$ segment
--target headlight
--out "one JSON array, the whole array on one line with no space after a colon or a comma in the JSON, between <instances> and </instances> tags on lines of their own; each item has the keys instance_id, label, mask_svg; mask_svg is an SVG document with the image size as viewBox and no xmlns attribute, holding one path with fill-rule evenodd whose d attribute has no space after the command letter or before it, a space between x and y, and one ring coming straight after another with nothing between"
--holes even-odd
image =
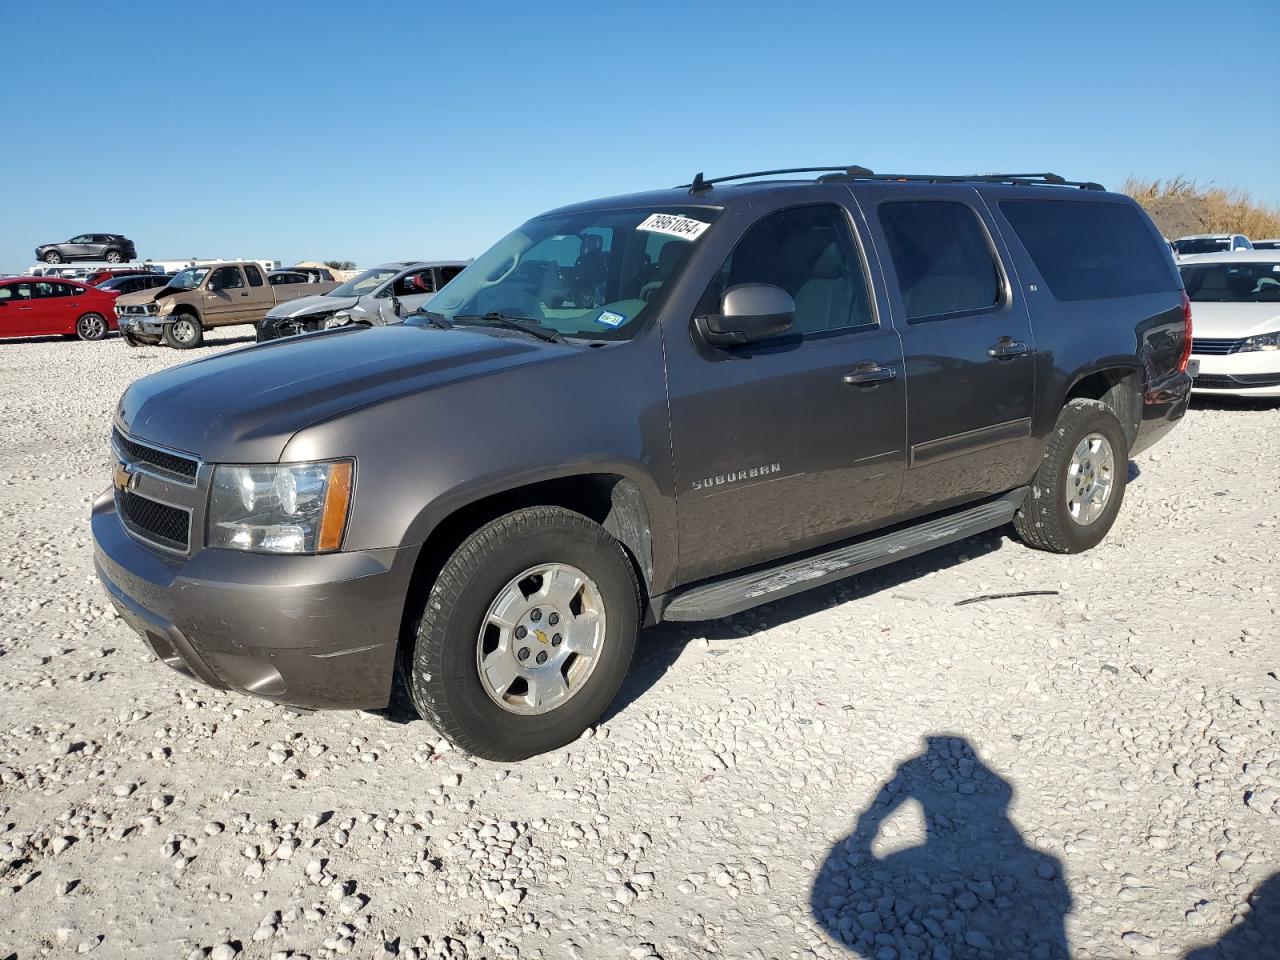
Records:
<instances>
[{"instance_id":1,"label":"headlight","mask_svg":"<svg viewBox=\"0 0 1280 960\"><path fill-rule=\"evenodd\" d=\"M1245 339L1238 352L1265 351L1275 351L1280 350L1280 330L1269 333L1250 337Z\"/></svg>"},{"instance_id":2,"label":"headlight","mask_svg":"<svg viewBox=\"0 0 1280 960\"><path fill-rule=\"evenodd\" d=\"M309 554L338 550L343 539L352 492L354 463L351 459L331 462L251 466L218 465L214 472L206 540L207 546L264 553Z\"/></svg>"}]
</instances>

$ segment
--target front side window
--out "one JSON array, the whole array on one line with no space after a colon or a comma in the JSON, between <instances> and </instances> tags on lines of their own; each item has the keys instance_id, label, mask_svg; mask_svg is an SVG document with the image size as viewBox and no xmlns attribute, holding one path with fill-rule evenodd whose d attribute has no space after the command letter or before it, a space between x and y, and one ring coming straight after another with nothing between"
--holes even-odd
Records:
<instances>
[{"instance_id":1,"label":"front side window","mask_svg":"<svg viewBox=\"0 0 1280 960\"><path fill-rule=\"evenodd\" d=\"M80 244L84 244L91 243L93 239L91 235L81 235L70 240L69 243Z\"/></svg>"},{"instance_id":2,"label":"front side window","mask_svg":"<svg viewBox=\"0 0 1280 960\"><path fill-rule=\"evenodd\" d=\"M991 309L1000 301L1002 285L1000 273L981 223L972 208L959 201L893 201L881 203L878 212L896 274L908 322Z\"/></svg>"},{"instance_id":3,"label":"front side window","mask_svg":"<svg viewBox=\"0 0 1280 960\"><path fill-rule=\"evenodd\" d=\"M209 290L216 291L240 288L244 286L243 275L238 267L222 267L215 270L209 282Z\"/></svg>"},{"instance_id":4,"label":"front side window","mask_svg":"<svg viewBox=\"0 0 1280 960\"><path fill-rule=\"evenodd\" d=\"M714 277L698 308L699 313L718 313L723 295L731 287L752 282L777 286L789 293L795 302L795 322L787 336L823 333L872 325L875 321L861 259L844 211L839 206L824 204L787 209L771 214L750 227ZM665 245L658 254L659 263L667 249Z\"/></svg>"},{"instance_id":5,"label":"front side window","mask_svg":"<svg viewBox=\"0 0 1280 960\"><path fill-rule=\"evenodd\" d=\"M1280 303L1280 262L1246 262L1241 263L1189 264L1180 268L1187 295L1194 302L1251 302Z\"/></svg>"},{"instance_id":6,"label":"front side window","mask_svg":"<svg viewBox=\"0 0 1280 960\"><path fill-rule=\"evenodd\" d=\"M1000 201L999 207L1056 299L1068 301L1109 298L1174 290L1177 286L1164 249L1135 207L1123 202L1030 199Z\"/></svg>"},{"instance_id":7,"label":"front side window","mask_svg":"<svg viewBox=\"0 0 1280 960\"><path fill-rule=\"evenodd\" d=\"M459 323L502 325L492 314L509 319L531 321L565 336L596 340L627 340L635 336L657 309L681 273L694 247L720 212L713 208L680 206L615 209L590 209L535 218L504 238L463 271L425 305L425 310ZM661 265L652 258L650 243L656 233L678 244Z\"/></svg>"},{"instance_id":8,"label":"front side window","mask_svg":"<svg viewBox=\"0 0 1280 960\"><path fill-rule=\"evenodd\" d=\"M392 294L398 297L427 294L436 292L431 269L423 269L407 274L396 281L392 289Z\"/></svg>"}]
</instances>

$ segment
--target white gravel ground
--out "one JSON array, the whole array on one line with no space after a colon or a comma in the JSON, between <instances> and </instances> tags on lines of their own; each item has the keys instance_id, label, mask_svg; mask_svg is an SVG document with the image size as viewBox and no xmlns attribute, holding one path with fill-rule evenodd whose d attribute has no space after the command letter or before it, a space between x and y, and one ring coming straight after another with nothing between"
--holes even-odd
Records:
<instances>
[{"instance_id":1,"label":"white gravel ground","mask_svg":"<svg viewBox=\"0 0 1280 960\"><path fill-rule=\"evenodd\" d=\"M0 345L0 958L91 953L96 957L704 958L1184 957L1280 956L1280 440L1280 410L1226 402L1196 409L1169 439L1138 459L1119 524L1101 548L1080 557L1050 557L995 534L721 623L661 627L644 635L635 674L609 719L573 747L517 766L474 761L445 749L425 724L354 712L305 715L196 686L157 663L112 612L92 573L87 511L110 477L107 437L112 403L131 380L191 355L51 339ZM954 605L977 594L1048 589L1055 594Z\"/></svg>"}]
</instances>

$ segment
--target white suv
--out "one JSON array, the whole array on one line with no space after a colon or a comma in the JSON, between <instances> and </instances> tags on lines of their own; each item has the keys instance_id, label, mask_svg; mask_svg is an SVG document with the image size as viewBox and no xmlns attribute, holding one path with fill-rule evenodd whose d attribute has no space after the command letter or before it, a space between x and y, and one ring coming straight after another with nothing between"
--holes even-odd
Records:
<instances>
[{"instance_id":1,"label":"white suv","mask_svg":"<svg viewBox=\"0 0 1280 960\"><path fill-rule=\"evenodd\" d=\"M1175 252L1178 257L1193 255L1246 250L1253 250L1253 245L1249 238L1241 234L1203 234L1199 235L1190 235L1179 238L1173 242Z\"/></svg>"}]
</instances>

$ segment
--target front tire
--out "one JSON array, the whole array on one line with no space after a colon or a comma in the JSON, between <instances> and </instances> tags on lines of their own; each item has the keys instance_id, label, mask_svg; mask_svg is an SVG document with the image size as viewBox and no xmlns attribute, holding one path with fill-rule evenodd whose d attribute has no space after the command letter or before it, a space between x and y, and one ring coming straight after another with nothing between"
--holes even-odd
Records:
<instances>
[{"instance_id":1,"label":"front tire","mask_svg":"<svg viewBox=\"0 0 1280 960\"><path fill-rule=\"evenodd\" d=\"M107 321L101 314L90 312L80 317L76 324L76 334L82 341L95 342L104 339L108 331Z\"/></svg>"},{"instance_id":2,"label":"front tire","mask_svg":"<svg viewBox=\"0 0 1280 960\"><path fill-rule=\"evenodd\" d=\"M1059 414L1039 469L1024 502L1014 518L1015 530L1024 543L1032 548L1057 553L1077 553L1092 548L1104 538L1112 526L1122 503L1127 481L1129 447L1122 427L1112 408L1097 400L1078 399L1070 401Z\"/></svg>"},{"instance_id":3,"label":"front tire","mask_svg":"<svg viewBox=\"0 0 1280 960\"><path fill-rule=\"evenodd\" d=\"M199 318L189 313L182 313L166 325L163 334L164 342L171 347L178 349L192 349L200 346L203 341L204 332L202 324Z\"/></svg>"},{"instance_id":4,"label":"front tire","mask_svg":"<svg viewBox=\"0 0 1280 960\"><path fill-rule=\"evenodd\" d=\"M532 507L502 516L473 533L449 558L430 589L415 636L408 686L418 713L454 745L478 757L502 761L521 760L571 743L609 707L630 667L639 625L639 589L633 565L619 543L597 524L580 514L558 507Z\"/></svg>"},{"instance_id":5,"label":"front tire","mask_svg":"<svg viewBox=\"0 0 1280 960\"><path fill-rule=\"evenodd\" d=\"M44 255L43 259L46 264L61 264L65 262L61 254L57 251L49 251Z\"/></svg>"}]
</instances>

